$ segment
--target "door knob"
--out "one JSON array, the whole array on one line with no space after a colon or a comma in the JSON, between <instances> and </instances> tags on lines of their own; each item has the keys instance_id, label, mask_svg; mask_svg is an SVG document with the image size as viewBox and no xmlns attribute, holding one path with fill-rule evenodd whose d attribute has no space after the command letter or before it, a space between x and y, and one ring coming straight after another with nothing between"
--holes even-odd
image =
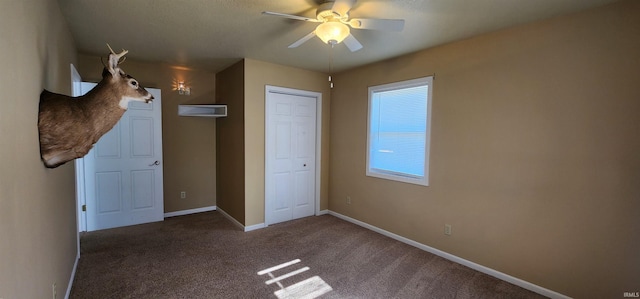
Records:
<instances>
[{"instance_id":1,"label":"door knob","mask_svg":"<svg viewBox=\"0 0 640 299\"><path fill-rule=\"evenodd\" d=\"M149 165L150 166L155 166L160 164L160 163L157 159L155 162Z\"/></svg>"}]
</instances>

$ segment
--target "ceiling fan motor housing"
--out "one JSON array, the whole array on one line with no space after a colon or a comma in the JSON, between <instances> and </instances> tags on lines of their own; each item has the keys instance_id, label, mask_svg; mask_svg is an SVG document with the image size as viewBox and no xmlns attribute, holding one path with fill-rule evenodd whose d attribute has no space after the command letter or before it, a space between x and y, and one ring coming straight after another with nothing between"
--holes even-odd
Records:
<instances>
[{"instance_id":1,"label":"ceiling fan motor housing","mask_svg":"<svg viewBox=\"0 0 640 299\"><path fill-rule=\"evenodd\" d=\"M316 16L319 21L324 22L330 21L334 19L342 22L346 22L348 18L348 14L342 15L342 16L338 13L332 10L334 2L330 1L331 2L327 2L320 4L316 11Z\"/></svg>"}]
</instances>

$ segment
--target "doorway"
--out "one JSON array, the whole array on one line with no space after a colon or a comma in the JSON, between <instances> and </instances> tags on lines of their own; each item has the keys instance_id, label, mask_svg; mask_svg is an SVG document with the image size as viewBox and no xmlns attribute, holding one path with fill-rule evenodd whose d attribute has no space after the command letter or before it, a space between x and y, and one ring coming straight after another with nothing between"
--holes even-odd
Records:
<instances>
[{"instance_id":1,"label":"doorway","mask_svg":"<svg viewBox=\"0 0 640 299\"><path fill-rule=\"evenodd\" d=\"M164 220L161 111L161 93L159 89L146 88L155 97L151 103L130 102L129 107L116 125L99 140L85 157L76 160L76 175L79 194L80 231L90 231ZM85 82L81 83L82 95L92 89L97 84Z\"/></svg>"}]
</instances>

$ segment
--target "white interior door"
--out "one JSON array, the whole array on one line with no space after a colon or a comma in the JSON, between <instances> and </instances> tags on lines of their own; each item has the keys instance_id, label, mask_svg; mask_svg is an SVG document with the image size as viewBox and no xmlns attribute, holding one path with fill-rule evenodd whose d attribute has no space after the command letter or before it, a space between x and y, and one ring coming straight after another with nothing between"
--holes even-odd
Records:
<instances>
[{"instance_id":1,"label":"white interior door","mask_svg":"<svg viewBox=\"0 0 640 299\"><path fill-rule=\"evenodd\" d=\"M147 89L154 97L154 101L147 103L134 101L129 103L128 109L117 124L97 142L89 153L83 158L86 208L86 227L88 231L160 221L164 220L161 115L161 93L159 89ZM83 83L83 94L94 87L95 83Z\"/></svg>"},{"instance_id":2,"label":"white interior door","mask_svg":"<svg viewBox=\"0 0 640 299\"><path fill-rule=\"evenodd\" d=\"M316 207L317 192L316 188L317 170L316 150L317 118L317 103L319 99L319 94L280 88L268 87L266 95L266 122L265 213L266 225L314 215Z\"/></svg>"}]
</instances>

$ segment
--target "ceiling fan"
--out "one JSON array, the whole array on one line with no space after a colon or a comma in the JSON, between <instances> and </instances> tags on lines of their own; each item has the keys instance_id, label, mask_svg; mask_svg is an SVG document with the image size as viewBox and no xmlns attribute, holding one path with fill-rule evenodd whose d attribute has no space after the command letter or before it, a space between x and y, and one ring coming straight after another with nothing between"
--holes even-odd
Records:
<instances>
[{"instance_id":1,"label":"ceiling fan","mask_svg":"<svg viewBox=\"0 0 640 299\"><path fill-rule=\"evenodd\" d=\"M403 30L404 24L404 19L385 19L349 18L349 12L357 0L337 0L333 1L327 1L319 5L316 11L316 19L307 17L281 13L265 11L262 13L265 15L281 17L297 20L320 23L315 30L288 46L290 48L295 48L301 45L315 36L318 36L323 42L333 46L343 42L351 52L359 51L363 46L350 32L350 28L357 29L363 29L393 31L399 32Z\"/></svg>"}]
</instances>

